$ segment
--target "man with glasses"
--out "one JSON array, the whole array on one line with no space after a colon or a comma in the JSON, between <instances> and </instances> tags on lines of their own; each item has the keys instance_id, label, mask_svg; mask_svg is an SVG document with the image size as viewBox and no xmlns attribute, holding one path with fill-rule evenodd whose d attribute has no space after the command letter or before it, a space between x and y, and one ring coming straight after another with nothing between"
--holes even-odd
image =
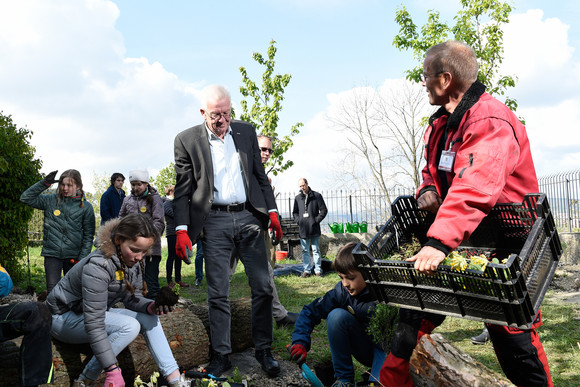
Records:
<instances>
[{"instance_id":1,"label":"man with glasses","mask_svg":"<svg viewBox=\"0 0 580 387\"><path fill-rule=\"evenodd\" d=\"M431 47L425 54L422 82L427 91L430 104L441 106L431 117L425 135L425 155L427 163L422 172L423 182L417 193L419 208L437 214L427 233L427 241L418 254L406 260L414 262L415 269L426 274L434 273L447 254L468 238L497 203L521 202L525 194L539 191L526 129L509 108L486 92L484 85L477 80L478 70L477 58L472 48L459 41L448 41ZM535 329L543 323L539 312L532 328L526 330L486 323L498 359L504 372L511 382L519 386L552 386L547 357ZM380 381L383 386L413 386L409 371L409 360L419 339L442 323L446 316L400 308L398 327L391 346L391 351L381 369Z\"/></svg>"},{"instance_id":2,"label":"man with glasses","mask_svg":"<svg viewBox=\"0 0 580 387\"><path fill-rule=\"evenodd\" d=\"M231 96L224 86L212 85L203 89L200 110L204 123L185 130L177 135L174 143L176 182L174 197L176 233L176 250L178 257L188 262L192 253L191 241L202 240L207 284L211 343L212 351L210 364L206 369L208 374L219 376L232 366L228 357L231 352L229 290L230 258L234 249L244 265L252 292L252 334L256 358L269 376L277 376L280 372L279 363L272 357L271 348L273 337L272 314L272 288L270 284L264 230L270 225L275 231L276 240L281 239L282 233L277 213L275 198L262 164L255 131L251 124L241 121L231 121Z\"/></svg>"}]
</instances>

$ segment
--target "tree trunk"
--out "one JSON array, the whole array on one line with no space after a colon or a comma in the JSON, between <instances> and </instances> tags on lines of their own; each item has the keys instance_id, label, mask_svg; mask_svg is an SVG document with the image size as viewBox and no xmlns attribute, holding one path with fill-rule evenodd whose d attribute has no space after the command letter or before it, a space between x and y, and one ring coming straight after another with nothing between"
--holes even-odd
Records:
<instances>
[{"instance_id":1,"label":"tree trunk","mask_svg":"<svg viewBox=\"0 0 580 387\"><path fill-rule=\"evenodd\" d=\"M514 385L503 376L491 370L454 346L440 334L433 334L423 336L417 345L410 360L411 376L416 386L426 387L447 386L469 386L473 387L484 386L498 386L505 387Z\"/></svg>"},{"instance_id":2,"label":"tree trunk","mask_svg":"<svg viewBox=\"0 0 580 387\"><path fill-rule=\"evenodd\" d=\"M208 330L209 326L207 305L196 305L186 299L181 299L173 312L160 318L164 331L178 365L184 369L190 369L208 362L210 345ZM75 345L61 343L53 339L54 386L70 386L79 375L92 356L89 344ZM117 358L124 377L128 385L132 385L136 376L140 374L141 380L148 381L151 374L159 370L141 334L137 337ZM251 335L251 301L246 298L231 301L232 322L231 327L232 346L233 352L239 352L253 346ZM20 338L0 343L0 386L14 386L19 384L18 373ZM105 378L102 374L96 385L102 385Z\"/></svg>"}]
</instances>

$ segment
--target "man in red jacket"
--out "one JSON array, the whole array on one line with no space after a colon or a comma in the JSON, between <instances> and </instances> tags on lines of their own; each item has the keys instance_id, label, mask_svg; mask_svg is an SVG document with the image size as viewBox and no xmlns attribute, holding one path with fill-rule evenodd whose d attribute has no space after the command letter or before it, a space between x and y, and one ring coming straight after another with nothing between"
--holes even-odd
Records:
<instances>
[{"instance_id":1,"label":"man in red jacket","mask_svg":"<svg viewBox=\"0 0 580 387\"><path fill-rule=\"evenodd\" d=\"M461 42L449 41L431 47L426 53L421 80L427 91L430 103L442 107L431 117L425 136L425 156L427 163L422 173L423 181L417 192L419 208L435 213L437 217L427 233L428 241L418 253L407 261L415 261L415 269L427 273L434 273L447 254L468 238L496 203L521 202L526 193L538 192L538 184L525 128L513 113L502 103L485 92L485 86L477 80L478 68L477 59L472 48ZM529 386L552 386L547 358L535 329L542 324L540 312L531 329L527 330L497 325L487 324L497 357L507 377L516 385ZM386 386L412 386L409 370L409 359L417 342L423 334L429 333L444 321L444 316L401 308L400 319L391 350L381 370L381 383Z\"/></svg>"}]
</instances>

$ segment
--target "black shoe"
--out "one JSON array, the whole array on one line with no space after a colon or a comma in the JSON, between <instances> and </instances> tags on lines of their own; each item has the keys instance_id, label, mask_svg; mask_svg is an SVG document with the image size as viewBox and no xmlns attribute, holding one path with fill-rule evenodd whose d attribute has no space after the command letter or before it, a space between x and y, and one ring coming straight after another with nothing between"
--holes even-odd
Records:
<instances>
[{"instance_id":1,"label":"black shoe","mask_svg":"<svg viewBox=\"0 0 580 387\"><path fill-rule=\"evenodd\" d=\"M195 282L195 287L200 287L202 284L202 279L196 279Z\"/></svg>"},{"instance_id":2,"label":"black shoe","mask_svg":"<svg viewBox=\"0 0 580 387\"><path fill-rule=\"evenodd\" d=\"M209 365L205 369L206 373L217 377L221 376L224 372L230 369L232 365L227 355L223 355L213 352L212 359Z\"/></svg>"},{"instance_id":3,"label":"black shoe","mask_svg":"<svg viewBox=\"0 0 580 387\"><path fill-rule=\"evenodd\" d=\"M273 357L269 348L265 349L255 351L255 356L264 371L268 376L272 377L276 376L280 374L280 366L278 362Z\"/></svg>"},{"instance_id":4,"label":"black shoe","mask_svg":"<svg viewBox=\"0 0 580 387\"><path fill-rule=\"evenodd\" d=\"M281 319L276 321L277 326L280 328L292 325L294 325L298 318L299 314L299 313L288 312L286 316L285 317Z\"/></svg>"},{"instance_id":5,"label":"black shoe","mask_svg":"<svg viewBox=\"0 0 580 387\"><path fill-rule=\"evenodd\" d=\"M490 340L490 336L488 331L487 328L483 328L485 329L478 335L473 337L471 337L471 342L476 345L480 345L484 344Z\"/></svg>"}]
</instances>

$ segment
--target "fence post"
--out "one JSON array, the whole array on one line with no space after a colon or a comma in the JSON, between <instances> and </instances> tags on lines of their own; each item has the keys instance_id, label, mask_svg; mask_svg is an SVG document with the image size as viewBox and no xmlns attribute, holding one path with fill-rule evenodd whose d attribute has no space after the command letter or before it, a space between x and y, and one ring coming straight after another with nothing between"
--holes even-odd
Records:
<instances>
[{"instance_id":1,"label":"fence post","mask_svg":"<svg viewBox=\"0 0 580 387\"><path fill-rule=\"evenodd\" d=\"M350 218L350 222L353 223L353 217L352 200L352 194L349 194L349 204Z\"/></svg>"},{"instance_id":2,"label":"fence post","mask_svg":"<svg viewBox=\"0 0 580 387\"><path fill-rule=\"evenodd\" d=\"M571 204L569 188L570 179L566 176L566 183L565 187L566 191L566 201L568 216L568 228L570 233L571 233L572 215L571 208Z\"/></svg>"}]
</instances>

